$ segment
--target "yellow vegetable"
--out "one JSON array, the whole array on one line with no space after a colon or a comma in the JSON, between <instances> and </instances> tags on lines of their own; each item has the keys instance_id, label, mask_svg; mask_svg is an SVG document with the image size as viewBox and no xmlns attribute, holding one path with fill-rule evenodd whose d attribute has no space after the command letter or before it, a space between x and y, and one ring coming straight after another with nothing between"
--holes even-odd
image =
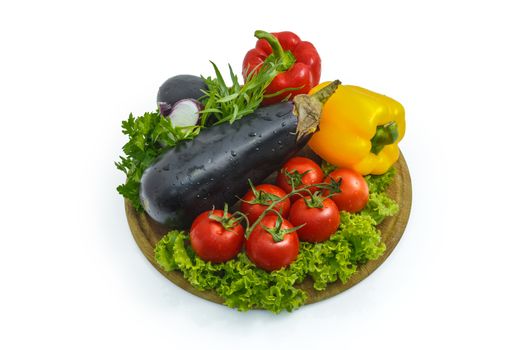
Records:
<instances>
[{"instance_id":1,"label":"yellow vegetable","mask_svg":"<svg viewBox=\"0 0 525 350\"><path fill-rule=\"evenodd\" d=\"M323 159L339 167L354 169L364 175L371 174L383 174L396 162L399 156L398 142L403 138L405 131L405 112L403 106L398 102L388 97L357 86L341 85L324 105L318 132L314 134L309 143L310 148ZM329 83L325 82L315 87L310 91L311 95Z\"/></svg>"}]
</instances>

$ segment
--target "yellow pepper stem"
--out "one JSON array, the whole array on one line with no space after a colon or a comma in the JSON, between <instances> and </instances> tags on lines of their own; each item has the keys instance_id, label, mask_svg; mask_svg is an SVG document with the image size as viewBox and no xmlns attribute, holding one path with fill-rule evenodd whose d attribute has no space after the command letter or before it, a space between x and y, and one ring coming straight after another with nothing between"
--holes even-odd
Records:
<instances>
[{"instance_id":1,"label":"yellow pepper stem","mask_svg":"<svg viewBox=\"0 0 525 350\"><path fill-rule=\"evenodd\" d=\"M392 144L398 139L399 135L397 124L395 121L393 121L386 124L377 127L376 132L374 136L371 140L372 145L371 152L377 155L386 145Z\"/></svg>"}]
</instances>

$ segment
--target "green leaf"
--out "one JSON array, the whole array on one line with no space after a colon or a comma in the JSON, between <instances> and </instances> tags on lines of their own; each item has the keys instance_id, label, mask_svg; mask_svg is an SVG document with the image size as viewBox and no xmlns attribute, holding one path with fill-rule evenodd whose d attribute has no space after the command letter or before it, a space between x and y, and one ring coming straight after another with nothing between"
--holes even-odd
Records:
<instances>
[{"instance_id":1,"label":"green leaf","mask_svg":"<svg viewBox=\"0 0 525 350\"><path fill-rule=\"evenodd\" d=\"M218 83L218 85L222 91L227 91L228 89L228 88L218 68L214 62L210 61L213 67L216 77L216 79Z\"/></svg>"},{"instance_id":2,"label":"green leaf","mask_svg":"<svg viewBox=\"0 0 525 350\"><path fill-rule=\"evenodd\" d=\"M380 231L375 227L376 223L369 215L350 214L346 212L341 212L341 224L339 230L344 237L352 246L352 250L349 259L354 264L363 264L370 260L375 260L383 254L386 248L384 243L381 242L381 238Z\"/></svg>"},{"instance_id":3,"label":"green leaf","mask_svg":"<svg viewBox=\"0 0 525 350\"><path fill-rule=\"evenodd\" d=\"M177 239L182 236L180 231L171 231L162 238L156 245L154 250L155 258L158 264L166 271L172 271L176 269L178 265L175 260L174 248L178 246ZM181 254L177 253L177 257Z\"/></svg>"},{"instance_id":4,"label":"green leaf","mask_svg":"<svg viewBox=\"0 0 525 350\"><path fill-rule=\"evenodd\" d=\"M386 249L385 245L381 240L381 234L376 225L378 221L397 212L398 205L383 192L371 194L368 206L361 213L353 214L344 211L340 213L340 227L327 241L316 243L301 242L299 255L291 265L276 271L268 272L258 268L252 263L244 252L239 253L236 258L221 264L212 264L199 258L192 249L186 231L171 231L156 244L155 257L159 265L167 271L179 270L194 288L201 290L212 290L224 299L225 305L243 311L260 308L276 313L295 310L307 301L307 293L296 286L308 277L312 279L314 289L322 291L331 283L338 281L346 283L362 264L380 257ZM377 183L388 183L385 179L376 178Z\"/></svg>"},{"instance_id":5,"label":"green leaf","mask_svg":"<svg viewBox=\"0 0 525 350\"><path fill-rule=\"evenodd\" d=\"M234 93L230 95L229 95L217 100L216 102L218 103L222 103L229 102L238 98L239 94L240 93ZM233 105L236 106L238 105Z\"/></svg>"},{"instance_id":6,"label":"green leaf","mask_svg":"<svg viewBox=\"0 0 525 350\"><path fill-rule=\"evenodd\" d=\"M118 162L114 162L117 169L125 173L126 177L126 182L118 186L117 190L121 195L130 200L134 208L140 211L143 209L140 202L139 193L140 180L144 171L154 162L156 158L172 147L182 141L192 139L200 132L200 126L180 127L173 127L170 121L162 116L157 112L147 112L142 116L135 118L131 113L128 118L122 122L122 130L123 134L128 136L128 141L122 148L125 156L120 156Z\"/></svg>"},{"instance_id":7,"label":"green leaf","mask_svg":"<svg viewBox=\"0 0 525 350\"><path fill-rule=\"evenodd\" d=\"M386 217L395 215L399 211L399 207L397 203L383 192L379 193L374 192L369 195L369 200L365 208L361 213L363 215L368 215L374 220L376 224L380 224Z\"/></svg>"},{"instance_id":8,"label":"green leaf","mask_svg":"<svg viewBox=\"0 0 525 350\"><path fill-rule=\"evenodd\" d=\"M365 181L366 179L369 189L369 193L377 193L385 191L389 186L392 182L395 176L395 168L391 167L385 174L379 175L369 175L365 176Z\"/></svg>"},{"instance_id":9,"label":"green leaf","mask_svg":"<svg viewBox=\"0 0 525 350\"><path fill-rule=\"evenodd\" d=\"M237 75L235 75L230 65L228 67L232 86L228 88L221 73L215 64L211 62L213 66L216 77L214 78L209 77L204 79L208 87L208 92L203 100L204 105L203 116L201 119L201 126L205 126L221 124L227 122L230 124L255 111L259 106L263 100L265 91L274 78L279 72L279 63L269 62L263 63L257 72L254 70L246 77L244 85L239 84Z\"/></svg>"}]
</instances>

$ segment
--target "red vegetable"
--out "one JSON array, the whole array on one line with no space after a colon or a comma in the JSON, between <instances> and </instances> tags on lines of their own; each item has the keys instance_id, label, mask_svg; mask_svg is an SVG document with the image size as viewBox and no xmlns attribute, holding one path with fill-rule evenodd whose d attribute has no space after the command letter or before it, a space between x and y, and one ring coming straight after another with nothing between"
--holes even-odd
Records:
<instances>
[{"instance_id":1,"label":"red vegetable","mask_svg":"<svg viewBox=\"0 0 525 350\"><path fill-rule=\"evenodd\" d=\"M263 31L257 30L254 35L259 39L255 48L248 51L243 62L243 74L245 81L247 76L251 71L259 69L261 64L267 59L273 60L274 63L281 59L282 64L281 69L282 73L278 74L273 80L266 90L267 95L275 93L288 88L299 88L296 90L287 91L278 95L265 99L264 104L272 104L280 102L289 95L292 97L299 94L306 94L315 86L319 84L321 71L321 61L316 49L310 42L303 41L295 34L289 31L273 33L271 34Z\"/></svg>"},{"instance_id":2,"label":"red vegetable","mask_svg":"<svg viewBox=\"0 0 525 350\"><path fill-rule=\"evenodd\" d=\"M272 202L286 196L286 192L277 186L269 184L261 184L251 189L242 199L240 209L247 217L250 223L253 224L257 219L267 208ZM287 197L286 199L276 204L273 208L275 211L280 212L282 216L287 217L290 207L290 201Z\"/></svg>"},{"instance_id":3,"label":"red vegetable","mask_svg":"<svg viewBox=\"0 0 525 350\"><path fill-rule=\"evenodd\" d=\"M258 267L268 271L276 270L289 265L295 260L299 252L299 240L296 232L291 223L273 214L262 218L260 223L254 228L246 242L246 252L251 261L255 263Z\"/></svg>"},{"instance_id":4,"label":"red vegetable","mask_svg":"<svg viewBox=\"0 0 525 350\"><path fill-rule=\"evenodd\" d=\"M190 242L193 249L199 257L206 261L217 263L224 262L233 258L239 253L245 240L244 235L244 230L241 224L228 213L225 216L223 210L215 210L202 213L193 221L190 231Z\"/></svg>"},{"instance_id":5,"label":"red vegetable","mask_svg":"<svg viewBox=\"0 0 525 350\"><path fill-rule=\"evenodd\" d=\"M330 183L330 178L336 181L341 181L340 188L341 192L336 194L331 198L337 205L339 209L354 213L361 211L367 204L369 195L368 186L363 176L354 170L346 169L336 169L325 178L325 182ZM325 196L327 193L325 190Z\"/></svg>"},{"instance_id":6,"label":"red vegetable","mask_svg":"<svg viewBox=\"0 0 525 350\"><path fill-rule=\"evenodd\" d=\"M340 223L340 217L338 208L334 201L329 198L322 197L315 193L312 197L306 197L295 202L291 208L288 220L295 226L305 225L298 229L297 233L301 241L314 242L321 242L327 240L337 229Z\"/></svg>"},{"instance_id":7,"label":"red vegetable","mask_svg":"<svg viewBox=\"0 0 525 350\"><path fill-rule=\"evenodd\" d=\"M295 189L303 188L306 185L311 185L320 183L323 181L324 175L322 169L313 160L302 157L293 157L285 163L279 172L276 181L277 185L288 193L292 192L292 182ZM291 203L302 197L298 195L291 195ZM319 189L316 187L307 188L313 194ZM309 192L305 191L301 195L307 196Z\"/></svg>"}]
</instances>

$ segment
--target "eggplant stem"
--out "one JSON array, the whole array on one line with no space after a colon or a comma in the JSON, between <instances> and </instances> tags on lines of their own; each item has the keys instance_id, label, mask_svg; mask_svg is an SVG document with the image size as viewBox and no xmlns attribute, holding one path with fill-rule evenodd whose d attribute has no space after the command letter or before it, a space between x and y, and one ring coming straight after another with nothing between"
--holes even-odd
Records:
<instances>
[{"instance_id":1,"label":"eggplant stem","mask_svg":"<svg viewBox=\"0 0 525 350\"><path fill-rule=\"evenodd\" d=\"M301 144L305 137L318 131L323 105L336 90L341 83L339 80L335 80L328 85L312 95L308 95L302 94L295 96L293 100L294 104L294 113L298 119L298 123L296 133L296 140L298 144Z\"/></svg>"},{"instance_id":2,"label":"eggplant stem","mask_svg":"<svg viewBox=\"0 0 525 350\"><path fill-rule=\"evenodd\" d=\"M336 90L341 83L341 81L337 80L333 80L330 84L316 92L312 95L311 96L315 98L320 102L323 104L326 103L326 102L329 98Z\"/></svg>"}]
</instances>

